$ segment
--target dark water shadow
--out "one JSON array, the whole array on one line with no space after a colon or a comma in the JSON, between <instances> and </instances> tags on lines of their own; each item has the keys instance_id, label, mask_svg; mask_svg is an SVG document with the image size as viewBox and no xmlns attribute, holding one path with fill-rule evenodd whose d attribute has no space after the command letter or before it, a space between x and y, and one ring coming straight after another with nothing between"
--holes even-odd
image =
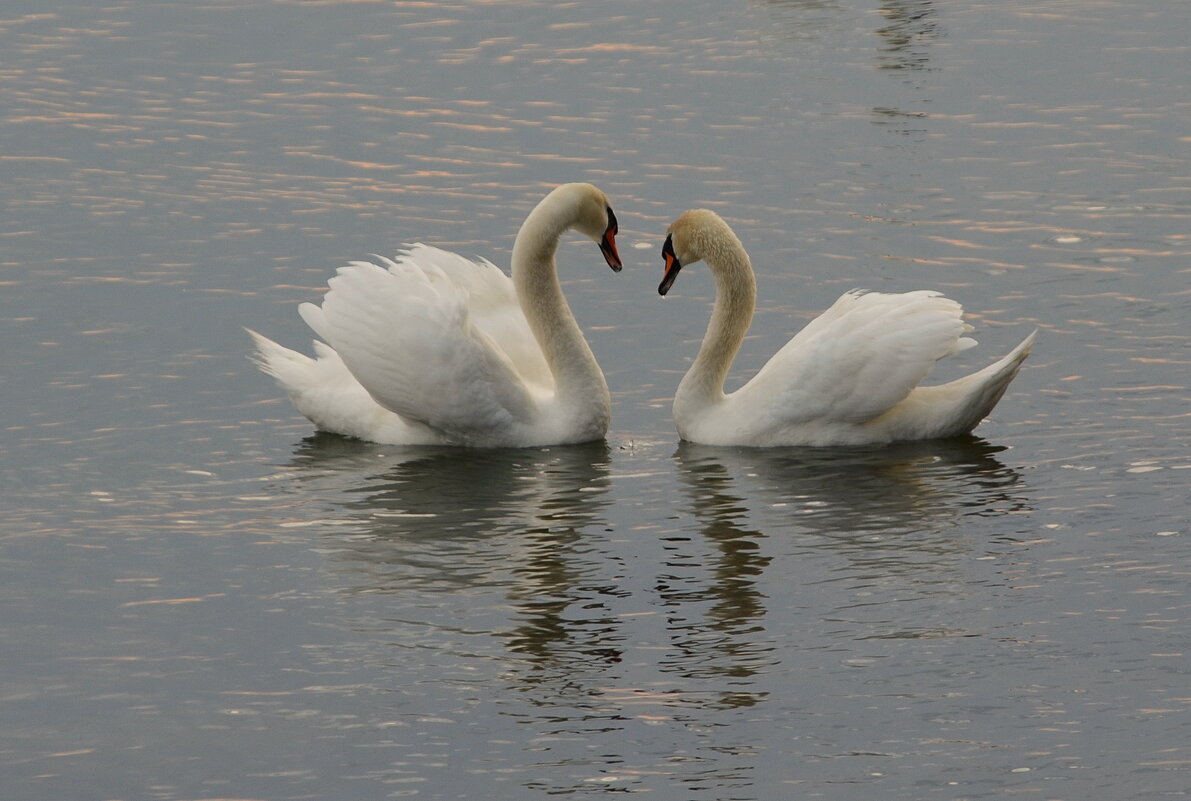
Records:
<instances>
[{"instance_id":1,"label":"dark water shadow","mask_svg":"<svg viewBox=\"0 0 1191 801\"><path fill-rule=\"evenodd\" d=\"M986 551L964 534L965 519L986 518L1029 511L1028 492L1020 474L997 457L1006 450L975 437L876 448L721 448L682 443L674 455L687 509L695 519L701 539L685 548L705 573L701 579L689 567L669 578L662 592L663 602L673 609L674 669L688 675L693 669L740 680L767 669L789 622L783 615L774 618L765 589L795 581L805 586L807 603L814 605L816 619L802 624L836 630L841 642L852 636L853 629L900 637L952 636L946 624L934 619L900 623L887 604L918 599L955 597L971 578L963 566ZM741 692L740 697L758 699L756 692Z\"/></svg>"},{"instance_id":2,"label":"dark water shadow","mask_svg":"<svg viewBox=\"0 0 1191 801\"><path fill-rule=\"evenodd\" d=\"M931 528L965 515L992 516L1028 510L1028 501L1018 489L1023 477L997 458L1006 449L976 437L969 437L871 448L725 448L682 443L675 455L693 510L702 519L727 520L764 508L780 520L785 509L790 527L844 537L868 532L893 532Z\"/></svg>"},{"instance_id":3,"label":"dark water shadow","mask_svg":"<svg viewBox=\"0 0 1191 801\"><path fill-rule=\"evenodd\" d=\"M1030 512L1029 496L1020 474L997 458L1005 449L976 437L874 448L786 448L756 449L711 447L682 443L675 455L689 507L708 542L714 542L727 561L729 547L737 560L748 554L737 578L760 574L769 555L830 556L840 573L882 582L907 573L932 576L984 546L967 540L965 521L982 517L980 530L988 530L987 519ZM737 581L736 594L747 592L748 581Z\"/></svg>"},{"instance_id":4,"label":"dark water shadow","mask_svg":"<svg viewBox=\"0 0 1191 801\"><path fill-rule=\"evenodd\" d=\"M494 625L490 632L512 659L507 679L522 690L541 696L543 686L577 681L573 674L620 660L620 625L600 601L624 594L607 573L612 561L601 549L612 457L606 443L519 449L394 448L325 435L305 439L289 465L300 491L318 494L335 525L325 529L320 542L334 568L342 596L398 596L406 615L412 602L428 621L459 614L452 609L506 608L480 625ZM381 628L391 624L374 619Z\"/></svg>"},{"instance_id":5,"label":"dark water shadow","mask_svg":"<svg viewBox=\"0 0 1191 801\"><path fill-rule=\"evenodd\" d=\"M289 477L300 492L314 497L334 524L326 529L326 544L337 562L351 564L372 577L359 583L355 591L374 592L440 586L444 589L473 581L508 581L508 564L492 565L493 558L517 558L519 574L549 585L559 549L577 536L578 530L595 522L606 505L610 456L606 443L519 449L402 448L362 442L331 435L319 435L304 440L289 464Z\"/></svg>"},{"instance_id":6,"label":"dark water shadow","mask_svg":"<svg viewBox=\"0 0 1191 801\"><path fill-rule=\"evenodd\" d=\"M875 32L880 40L877 59L878 68L886 70L928 70L931 58L930 45L941 36L934 0L882 0L879 10L887 22Z\"/></svg>"}]
</instances>

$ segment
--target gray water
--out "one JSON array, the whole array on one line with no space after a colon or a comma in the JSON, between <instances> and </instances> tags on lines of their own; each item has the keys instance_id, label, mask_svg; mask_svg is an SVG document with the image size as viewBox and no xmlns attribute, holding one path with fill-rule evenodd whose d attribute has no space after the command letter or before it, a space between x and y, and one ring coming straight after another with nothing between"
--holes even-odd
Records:
<instances>
[{"instance_id":1,"label":"gray water","mask_svg":"<svg viewBox=\"0 0 1191 801\"><path fill-rule=\"evenodd\" d=\"M0 796L6 799L521 799L637 793L681 801L1184 798L1191 794L1191 499L1191 92L1191 4L1161 0L672 0L586 3L113 0L102 4L8 0L0 12L0 390L4 417L0 447ZM247 360L246 324L295 348L311 339L296 313L340 263L418 240L506 263L517 224L552 184L589 179L612 197L626 270L612 276L587 242L569 239L559 253L565 290L613 389L614 422L606 444L479 453L384 447L318 434ZM743 382L797 329L847 289L939 289L964 304L981 345L940 366L939 380L985 365L1038 327L1039 345L1005 398L972 439L870 450L734 450L679 445L668 403L703 334L713 290L706 269L694 266L665 301L656 296L664 226L694 205L719 209L746 242L759 275L761 306L732 378Z\"/></svg>"}]
</instances>

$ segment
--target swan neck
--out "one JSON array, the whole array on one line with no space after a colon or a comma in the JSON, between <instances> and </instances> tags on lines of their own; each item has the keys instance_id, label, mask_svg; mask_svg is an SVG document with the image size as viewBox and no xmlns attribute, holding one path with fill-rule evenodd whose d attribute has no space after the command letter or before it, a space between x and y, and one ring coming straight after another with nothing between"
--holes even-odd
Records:
<instances>
[{"instance_id":1,"label":"swan neck","mask_svg":"<svg viewBox=\"0 0 1191 801\"><path fill-rule=\"evenodd\" d=\"M556 254L562 235L577 224L578 205L571 199L556 192L549 195L528 215L517 235L512 251L512 278L518 300L555 380L559 399L565 404L584 406L601 401L610 409L610 401L606 381L565 298L557 273Z\"/></svg>"},{"instance_id":2,"label":"swan neck","mask_svg":"<svg viewBox=\"0 0 1191 801\"><path fill-rule=\"evenodd\" d=\"M753 271L747 254L738 242L724 242L724 247L715 254L704 257L712 271L716 285L716 297L710 321L699 352L694 363L681 383L676 398L676 408L683 405L698 407L724 401L724 383L750 325L755 308L756 286Z\"/></svg>"}]
</instances>

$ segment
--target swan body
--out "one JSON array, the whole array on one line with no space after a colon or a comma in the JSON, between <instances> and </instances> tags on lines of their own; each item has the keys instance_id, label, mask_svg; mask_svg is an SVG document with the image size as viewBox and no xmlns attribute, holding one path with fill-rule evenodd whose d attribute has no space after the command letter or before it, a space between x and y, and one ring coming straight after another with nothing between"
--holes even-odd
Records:
<instances>
[{"instance_id":1,"label":"swan body","mask_svg":"<svg viewBox=\"0 0 1191 801\"><path fill-rule=\"evenodd\" d=\"M357 261L337 270L320 305L302 303L298 313L320 339L314 342L314 358L288 349L253 331L258 366L277 380L297 409L321 430L385 444L515 447L587 442L604 438L610 418L610 396L606 381L562 293L554 258L562 235L572 228L597 242L609 266L619 272L621 264L614 239L618 224L605 195L591 184L564 184L547 195L526 218L513 245L511 279L487 260L473 260L427 245L413 244L393 260Z\"/></svg>"},{"instance_id":2,"label":"swan body","mask_svg":"<svg viewBox=\"0 0 1191 801\"><path fill-rule=\"evenodd\" d=\"M951 437L970 432L996 405L1032 348L1034 332L1005 357L978 372L938 386L919 386L938 360L974 346L959 304L931 290L896 294L850 291L788 341L750 381L731 394L724 394L725 379L751 321L755 305L755 278L747 252L729 226L711 210L689 210L672 223L663 251L667 271L658 292L665 296L684 264L706 260L716 282L716 302L697 358L678 386L673 405L674 422L683 440L712 445L765 446L863 445Z\"/></svg>"}]
</instances>

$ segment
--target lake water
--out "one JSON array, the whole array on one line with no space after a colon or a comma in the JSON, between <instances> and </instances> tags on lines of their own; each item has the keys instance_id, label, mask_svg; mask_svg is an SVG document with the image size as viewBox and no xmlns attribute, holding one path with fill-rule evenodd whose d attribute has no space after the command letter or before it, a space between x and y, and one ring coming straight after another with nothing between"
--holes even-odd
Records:
<instances>
[{"instance_id":1,"label":"lake water","mask_svg":"<svg viewBox=\"0 0 1191 801\"><path fill-rule=\"evenodd\" d=\"M1184 798L1191 794L1191 196L1191 4L1161 0L608 0L598 3L281 0L7 0L0 14L0 294L3 513L0 517L0 794L6 799L519 799L635 793L679 801ZM565 290L613 389L614 421L606 444L482 453L384 447L318 434L247 360L246 324L295 348L310 342L295 305L316 298L338 264L419 240L506 263L520 219L554 183L593 180L612 197L626 270L612 276L589 243L570 237L559 254ZM975 439L870 450L736 450L679 445L668 403L703 334L713 289L705 267L690 268L666 300L656 295L665 225L692 206L717 208L741 234L759 273L760 307L732 380L743 381L797 329L847 289L939 289L964 304L981 345L939 367L940 380L989 363L1038 327L1036 352Z\"/></svg>"}]
</instances>

